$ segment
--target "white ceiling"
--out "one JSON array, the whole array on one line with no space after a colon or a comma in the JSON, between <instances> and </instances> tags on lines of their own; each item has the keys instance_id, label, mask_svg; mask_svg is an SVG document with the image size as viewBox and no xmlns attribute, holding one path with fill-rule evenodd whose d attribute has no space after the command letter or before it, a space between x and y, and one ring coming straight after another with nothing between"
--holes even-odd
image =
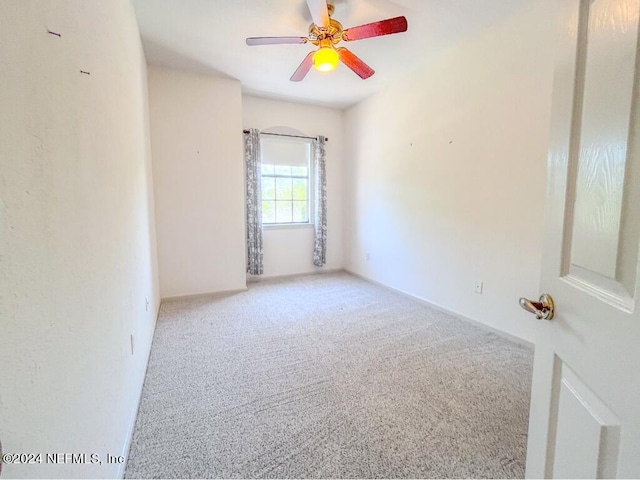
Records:
<instances>
[{"instance_id":1,"label":"white ceiling","mask_svg":"<svg viewBox=\"0 0 640 480\"><path fill-rule=\"evenodd\" d=\"M334 73L322 74L312 69L301 83L289 82L290 77L313 45L246 46L245 38L251 36L306 36L311 19L305 0L132 0L136 13L148 62L200 73L213 73L240 80L245 93L343 108L352 105L382 88L397 78L408 75L431 60L437 54L522 8L529 0L336 0L334 17L346 28L401 15L408 17L409 32L358 41L343 43L377 72L369 80L362 80L342 64Z\"/></svg>"}]
</instances>

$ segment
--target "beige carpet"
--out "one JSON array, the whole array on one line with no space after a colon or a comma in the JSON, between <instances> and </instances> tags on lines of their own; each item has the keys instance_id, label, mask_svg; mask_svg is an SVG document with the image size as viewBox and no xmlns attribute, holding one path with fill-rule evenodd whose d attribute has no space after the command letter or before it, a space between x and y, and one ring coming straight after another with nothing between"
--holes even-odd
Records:
<instances>
[{"instance_id":1,"label":"beige carpet","mask_svg":"<svg viewBox=\"0 0 640 480\"><path fill-rule=\"evenodd\" d=\"M251 283L248 292L233 295L166 302L162 304L126 471L127 478L172 477L314 478L523 477L524 471L532 362L532 349L344 273Z\"/></svg>"}]
</instances>

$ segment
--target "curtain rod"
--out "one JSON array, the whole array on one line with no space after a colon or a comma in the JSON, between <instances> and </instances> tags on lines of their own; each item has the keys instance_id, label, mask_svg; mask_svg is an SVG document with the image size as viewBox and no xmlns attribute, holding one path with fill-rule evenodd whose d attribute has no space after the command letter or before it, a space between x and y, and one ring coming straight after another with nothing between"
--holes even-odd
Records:
<instances>
[{"instance_id":1,"label":"curtain rod","mask_svg":"<svg viewBox=\"0 0 640 480\"><path fill-rule=\"evenodd\" d=\"M298 138L313 139L317 139L317 137L302 136L296 135L285 134L269 133L265 133L261 132L260 135L282 136L287 137ZM246 134L250 133L249 130L243 130L243 133ZM325 137L325 141L329 141L329 139Z\"/></svg>"}]
</instances>

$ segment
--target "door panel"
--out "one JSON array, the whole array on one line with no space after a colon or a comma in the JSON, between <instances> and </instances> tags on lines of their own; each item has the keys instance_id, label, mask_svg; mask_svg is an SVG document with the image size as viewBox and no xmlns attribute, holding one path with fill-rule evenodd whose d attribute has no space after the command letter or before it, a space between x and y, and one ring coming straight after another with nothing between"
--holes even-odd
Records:
<instances>
[{"instance_id":1,"label":"door panel","mask_svg":"<svg viewBox=\"0 0 640 480\"><path fill-rule=\"evenodd\" d=\"M568 366L557 359L559 371L556 377L559 381L559 386L556 390L557 394L554 399L554 405L556 412L556 426L554 446L553 476L557 478L615 478L619 452L619 421L615 416L598 398L590 389Z\"/></svg>"},{"instance_id":2,"label":"door panel","mask_svg":"<svg viewBox=\"0 0 640 480\"><path fill-rule=\"evenodd\" d=\"M570 152L570 162L576 164L577 178L572 190L575 200L572 222L573 231L570 255L570 263L603 277L617 279L618 248L630 121L637 35L637 12L630 12L619 2L607 0L598 0L589 5L585 3L579 15L578 32L578 70L575 81L577 87L574 99L574 125L572 129L572 142L577 148Z\"/></svg>"},{"instance_id":3,"label":"door panel","mask_svg":"<svg viewBox=\"0 0 640 480\"><path fill-rule=\"evenodd\" d=\"M597 0L592 2L578 2L574 15L576 30L575 67L574 78L566 80L573 83L571 130L569 139L568 166L571 175L567 190L567 204L570 209L565 219L565 244L571 247L565 249L562 266L565 279L621 308L632 309L635 283L635 268L638 250L638 229L627 232L625 242L621 243L622 221L640 213L638 203L625 202L625 189L631 190L634 185L626 183L627 169L635 158L629 156L628 144L635 120L631 115L636 65L636 50L638 38L638 2L607 0ZM633 197L630 190L626 197Z\"/></svg>"},{"instance_id":4,"label":"door panel","mask_svg":"<svg viewBox=\"0 0 640 480\"><path fill-rule=\"evenodd\" d=\"M555 299L556 314L553 320L539 322L535 356L527 465L527 477L640 477L640 313L636 304L638 296L638 256L640 249L640 127L638 59L640 0L557 0L558 30L548 165L547 210L540 293L550 293Z\"/></svg>"}]
</instances>

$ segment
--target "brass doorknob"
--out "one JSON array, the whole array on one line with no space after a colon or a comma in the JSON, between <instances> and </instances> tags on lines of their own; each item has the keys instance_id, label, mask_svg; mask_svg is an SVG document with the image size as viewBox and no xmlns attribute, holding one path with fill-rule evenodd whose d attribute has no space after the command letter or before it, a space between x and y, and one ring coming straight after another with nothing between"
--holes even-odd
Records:
<instances>
[{"instance_id":1,"label":"brass doorknob","mask_svg":"<svg viewBox=\"0 0 640 480\"><path fill-rule=\"evenodd\" d=\"M542 294L538 302L524 298L520 298L519 303L522 308L534 314L538 320L543 320L541 319L549 320L553 319L555 310L553 298L548 294Z\"/></svg>"}]
</instances>

